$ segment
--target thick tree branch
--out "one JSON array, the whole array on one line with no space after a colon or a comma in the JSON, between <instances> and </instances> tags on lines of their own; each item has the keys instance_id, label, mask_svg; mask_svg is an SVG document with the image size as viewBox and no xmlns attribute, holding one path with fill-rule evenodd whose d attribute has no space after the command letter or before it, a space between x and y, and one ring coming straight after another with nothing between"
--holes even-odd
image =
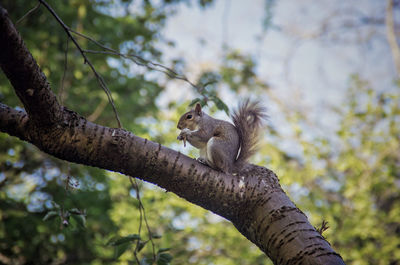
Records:
<instances>
[{"instance_id":1,"label":"thick tree branch","mask_svg":"<svg viewBox=\"0 0 400 265\"><path fill-rule=\"evenodd\" d=\"M27 114L23 111L19 111L9 107L1 103L0 104L0 130L10 135L18 137L22 140L28 141L30 140L29 131L30 133L29 124L29 119Z\"/></svg>"},{"instance_id":2,"label":"thick tree branch","mask_svg":"<svg viewBox=\"0 0 400 265\"><path fill-rule=\"evenodd\" d=\"M180 153L137 136L125 130L106 127L92 123L78 114L59 105L45 78L9 19L5 10L0 7L0 64L26 109L27 113L10 108L0 103L0 131L16 136L35 145L45 152L61 159L82 164L106 169L137 177L157 185L230 220L242 234L258 246L277 264L344 264L340 256L334 252L327 241L317 232L304 215L284 193L275 174L266 168L251 165L238 175L229 175L218 172Z\"/></svg>"},{"instance_id":3,"label":"thick tree branch","mask_svg":"<svg viewBox=\"0 0 400 265\"><path fill-rule=\"evenodd\" d=\"M45 76L30 53L27 49L21 37L16 30L14 26L9 18L6 10L0 7L0 15L1 19L0 24L0 66L7 77L10 81L31 119L38 123L46 126L57 122L61 119L62 113L59 105L54 94L50 93L50 86Z\"/></svg>"}]
</instances>

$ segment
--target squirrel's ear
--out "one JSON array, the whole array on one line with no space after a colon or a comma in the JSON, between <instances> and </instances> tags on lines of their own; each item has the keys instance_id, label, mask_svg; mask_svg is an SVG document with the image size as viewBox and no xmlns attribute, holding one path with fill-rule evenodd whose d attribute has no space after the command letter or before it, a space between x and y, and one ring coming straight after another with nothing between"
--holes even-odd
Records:
<instances>
[{"instance_id":1,"label":"squirrel's ear","mask_svg":"<svg viewBox=\"0 0 400 265\"><path fill-rule=\"evenodd\" d=\"M200 104L198 102L195 107L195 111L197 115L201 116L202 114L202 109Z\"/></svg>"}]
</instances>

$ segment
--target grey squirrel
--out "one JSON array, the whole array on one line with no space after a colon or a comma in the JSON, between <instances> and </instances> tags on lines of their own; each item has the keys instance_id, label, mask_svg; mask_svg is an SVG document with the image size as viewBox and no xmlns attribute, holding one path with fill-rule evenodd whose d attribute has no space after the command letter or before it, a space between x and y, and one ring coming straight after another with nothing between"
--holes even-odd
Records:
<instances>
[{"instance_id":1,"label":"grey squirrel","mask_svg":"<svg viewBox=\"0 0 400 265\"><path fill-rule=\"evenodd\" d=\"M186 140L193 146L200 149L200 154L199 161L217 170L227 173L232 173L240 171L246 165L248 160L257 150L257 146L259 135L263 120L267 117L265 109L261 107L258 101L251 102L248 99L240 104L237 110L233 113L232 117L233 125L229 122L213 118L202 111L201 105L197 103L195 108L182 115L176 127L181 130L177 140L183 140L186 146Z\"/></svg>"}]
</instances>

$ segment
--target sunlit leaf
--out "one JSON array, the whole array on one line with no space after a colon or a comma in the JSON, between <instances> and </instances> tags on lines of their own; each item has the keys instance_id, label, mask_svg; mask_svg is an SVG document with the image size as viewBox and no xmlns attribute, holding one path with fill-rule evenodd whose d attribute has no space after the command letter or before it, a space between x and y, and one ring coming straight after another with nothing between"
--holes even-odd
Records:
<instances>
[{"instance_id":1,"label":"sunlit leaf","mask_svg":"<svg viewBox=\"0 0 400 265\"><path fill-rule=\"evenodd\" d=\"M165 265L169 264L169 262L173 259L172 255L171 255L168 253L162 253L158 255L157 261L157 265Z\"/></svg>"},{"instance_id":2,"label":"sunlit leaf","mask_svg":"<svg viewBox=\"0 0 400 265\"><path fill-rule=\"evenodd\" d=\"M149 241L143 241L139 242L137 249L137 252L140 252Z\"/></svg>"},{"instance_id":3,"label":"sunlit leaf","mask_svg":"<svg viewBox=\"0 0 400 265\"><path fill-rule=\"evenodd\" d=\"M140 239L140 236L137 234L133 234L123 237L114 237L109 240L106 244L106 245L115 246L126 243L127 242L132 242Z\"/></svg>"},{"instance_id":4,"label":"sunlit leaf","mask_svg":"<svg viewBox=\"0 0 400 265\"><path fill-rule=\"evenodd\" d=\"M129 242L125 242L125 243L117 245L114 248L114 259L118 259L132 244Z\"/></svg>"},{"instance_id":5,"label":"sunlit leaf","mask_svg":"<svg viewBox=\"0 0 400 265\"><path fill-rule=\"evenodd\" d=\"M169 251L171 248L160 248L157 253L160 253Z\"/></svg>"}]
</instances>

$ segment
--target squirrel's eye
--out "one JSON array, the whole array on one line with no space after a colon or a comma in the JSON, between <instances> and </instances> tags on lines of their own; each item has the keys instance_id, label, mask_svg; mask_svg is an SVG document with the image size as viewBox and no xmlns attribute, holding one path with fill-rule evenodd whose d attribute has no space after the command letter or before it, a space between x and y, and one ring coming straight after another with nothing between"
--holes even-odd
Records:
<instances>
[{"instance_id":1,"label":"squirrel's eye","mask_svg":"<svg viewBox=\"0 0 400 265\"><path fill-rule=\"evenodd\" d=\"M192 117L192 115L190 114L186 116L187 119L191 119Z\"/></svg>"}]
</instances>

